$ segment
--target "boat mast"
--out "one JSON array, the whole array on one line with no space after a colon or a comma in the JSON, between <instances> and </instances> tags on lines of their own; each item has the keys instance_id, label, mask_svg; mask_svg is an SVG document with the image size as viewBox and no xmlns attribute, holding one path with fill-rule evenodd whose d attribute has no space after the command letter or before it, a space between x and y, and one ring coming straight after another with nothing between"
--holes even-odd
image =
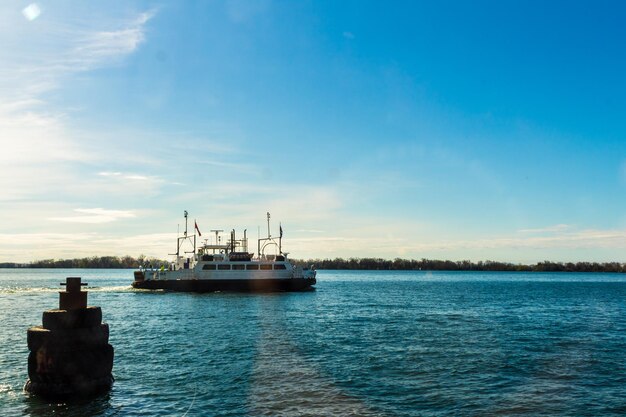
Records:
<instances>
[{"instance_id":1,"label":"boat mast","mask_svg":"<svg viewBox=\"0 0 626 417\"><path fill-rule=\"evenodd\" d=\"M211 232L214 232L216 237L215 236L215 241L214 245L213 252L215 255L216 248L219 244L219 233L225 231L221 229L217 230L211 230Z\"/></svg>"},{"instance_id":2,"label":"boat mast","mask_svg":"<svg viewBox=\"0 0 626 417\"><path fill-rule=\"evenodd\" d=\"M283 254L282 253L282 224L280 227L280 232L278 245L276 242L276 239L272 237L271 233L270 220L271 217L269 212L267 212L267 224L268 230L266 238L258 238L258 248L259 256L260 258L262 253L265 257L265 248L269 245L274 245L278 247L279 255ZM262 240L264 242L262 246L261 245ZM259 235L260 233L260 226L259 228Z\"/></svg>"},{"instance_id":3,"label":"boat mast","mask_svg":"<svg viewBox=\"0 0 626 417\"><path fill-rule=\"evenodd\" d=\"M180 236L180 224L177 224L177 249L176 251L177 261L180 256L180 249L182 245L183 242L188 238L187 233L188 235L188 214L187 210L184 211L185 223L185 229L184 234L182 238ZM193 245L194 249L193 250L194 255L196 251L196 237L194 233ZM190 252L185 252L188 253ZM169 254L172 255L174 254Z\"/></svg>"}]
</instances>

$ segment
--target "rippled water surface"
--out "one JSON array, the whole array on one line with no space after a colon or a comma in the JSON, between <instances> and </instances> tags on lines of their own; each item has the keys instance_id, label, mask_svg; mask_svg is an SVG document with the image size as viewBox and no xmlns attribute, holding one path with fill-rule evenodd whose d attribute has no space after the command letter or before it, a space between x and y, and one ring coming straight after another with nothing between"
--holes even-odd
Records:
<instances>
[{"instance_id":1,"label":"rippled water surface","mask_svg":"<svg viewBox=\"0 0 626 417\"><path fill-rule=\"evenodd\" d=\"M613 274L466 273L319 271L317 289L313 292L276 294L193 294L148 292L131 290L132 271L126 270L0 270L0 415L116 416L153 415L191 416L328 415L390 416L491 415L626 415L626 276ZM81 276L90 284L89 305L100 305L111 330L110 343L115 347L114 384L111 393L84 404L47 404L22 392L27 376L26 329L41 322L41 311L58 307L58 284L67 276Z\"/></svg>"}]
</instances>

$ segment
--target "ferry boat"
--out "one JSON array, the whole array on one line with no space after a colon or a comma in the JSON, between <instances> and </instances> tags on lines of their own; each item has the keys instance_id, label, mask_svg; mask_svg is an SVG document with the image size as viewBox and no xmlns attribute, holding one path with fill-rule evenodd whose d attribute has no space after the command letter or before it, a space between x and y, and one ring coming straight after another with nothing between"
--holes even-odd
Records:
<instances>
[{"instance_id":1,"label":"ferry boat","mask_svg":"<svg viewBox=\"0 0 626 417\"><path fill-rule=\"evenodd\" d=\"M292 264L288 258L288 253L282 251L282 225L278 238L272 237L270 231L270 214L267 212L268 237L258 238L257 255L248 252L247 230L243 231L243 238L237 239L234 228L230 233L230 237L225 241L220 234L224 230L210 230L215 234L214 239L206 239L202 245L196 246L196 231L198 236L202 237L196 221L194 221L194 234L188 234L187 228L188 214L185 210L185 233L177 238L177 248L174 261L167 266L142 266L139 270L134 272L133 288L142 289L196 292L233 291L250 291L254 292L275 291L299 291L310 290L316 283L316 272L313 267L305 268ZM186 252L186 248L193 249Z\"/></svg>"}]
</instances>

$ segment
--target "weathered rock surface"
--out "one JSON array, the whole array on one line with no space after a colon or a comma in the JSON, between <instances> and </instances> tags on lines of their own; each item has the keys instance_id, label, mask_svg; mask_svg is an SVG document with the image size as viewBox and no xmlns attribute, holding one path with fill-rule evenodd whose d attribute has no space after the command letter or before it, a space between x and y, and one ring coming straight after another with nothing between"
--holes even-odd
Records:
<instances>
[{"instance_id":1,"label":"weathered rock surface","mask_svg":"<svg viewBox=\"0 0 626 417\"><path fill-rule=\"evenodd\" d=\"M86 397L107 391L111 388L113 381L112 371L114 355L114 349L109 343L109 325L102 322L102 312L100 307L86 307L86 293L80 290L80 278L68 278L67 284L68 292L61 292L61 306L68 306L73 308L44 311L42 320L44 326L34 326L27 330L27 341L30 352L28 359L28 372L29 378L24 388L27 392L52 399L62 399L76 397ZM76 294L76 299L71 298Z\"/></svg>"}]
</instances>

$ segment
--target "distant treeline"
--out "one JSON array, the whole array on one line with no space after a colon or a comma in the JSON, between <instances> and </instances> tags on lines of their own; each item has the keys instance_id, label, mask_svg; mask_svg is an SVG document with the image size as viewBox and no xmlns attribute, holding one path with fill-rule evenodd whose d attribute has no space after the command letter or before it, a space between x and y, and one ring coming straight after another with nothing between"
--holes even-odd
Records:
<instances>
[{"instance_id":1,"label":"distant treeline","mask_svg":"<svg viewBox=\"0 0 626 417\"><path fill-rule=\"evenodd\" d=\"M99 269L112 268L110 269L137 268L141 265L154 265L152 266L168 265L170 262L152 258L146 257L142 255L137 258L129 256L118 257L116 256L96 256L77 259L69 259L63 260L51 259L34 261L30 263L0 263L0 268L78 268Z\"/></svg>"},{"instance_id":2,"label":"distant treeline","mask_svg":"<svg viewBox=\"0 0 626 417\"><path fill-rule=\"evenodd\" d=\"M545 261L530 265L491 261L484 261L472 262L468 260L460 261L438 260L423 259L419 260L397 258L393 260L389 260L378 258L352 258L348 259L337 258L333 259L320 259L296 260L297 265L308 266L313 265L317 269L358 270L435 270L458 271L514 271L537 272L609 272L626 273L626 264L615 262L604 263L590 262L584 262L568 263Z\"/></svg>"},{"instance_id":3,"label":"distant treeline","mask_svg":"<svg viewBox=\"0 0 626 417\"><path fill-rule=\"evenodd\" d=\"M530 265L491 261L484 261L472 262L468 260L458 261L421 259L421 260L397 258L393 260L378 258L336 258L334 259L323 259L293 260L296 264L304 266L314 265L316 269L357 270L435 270L458 271L514 271L537 272L609 272L626 273L626 264L615 262L604 263L588 262L565 263L545 261ZM115 256L96 256L78 259L58 260L54 259L40 260L29 263L0 263L0 268L86 268L93 269L116 268L136 268L148 265L156 267L169 264L170 262L140 255L137 259L130 256L119 257Z\"/></svg>"}]
</instances>

